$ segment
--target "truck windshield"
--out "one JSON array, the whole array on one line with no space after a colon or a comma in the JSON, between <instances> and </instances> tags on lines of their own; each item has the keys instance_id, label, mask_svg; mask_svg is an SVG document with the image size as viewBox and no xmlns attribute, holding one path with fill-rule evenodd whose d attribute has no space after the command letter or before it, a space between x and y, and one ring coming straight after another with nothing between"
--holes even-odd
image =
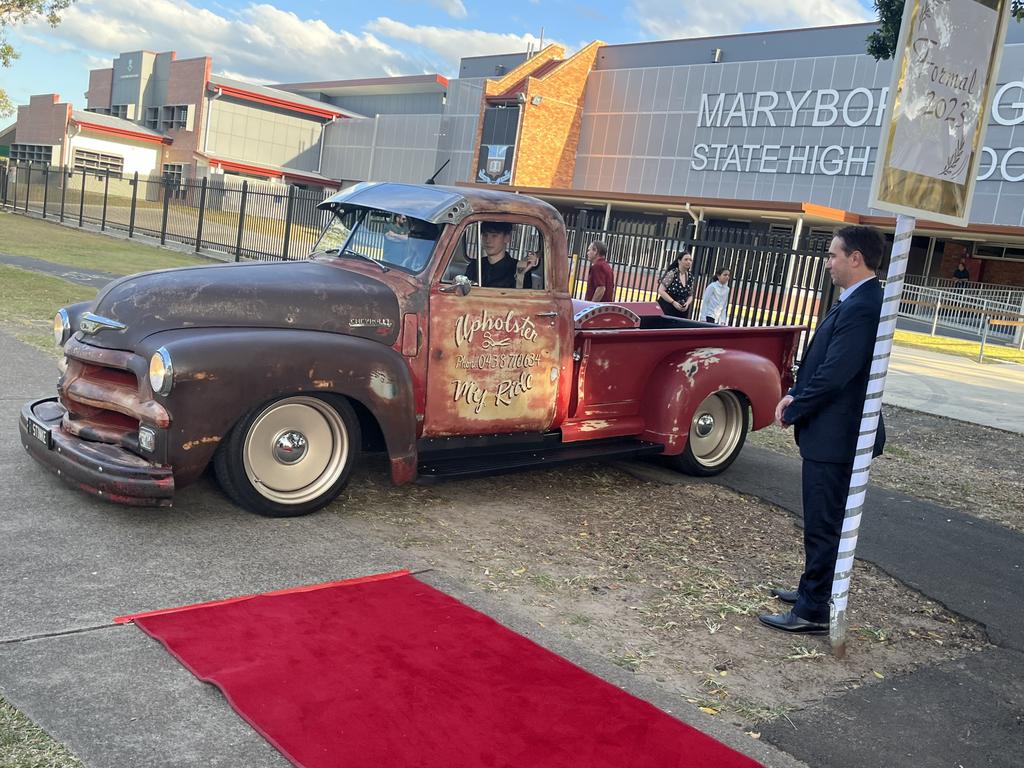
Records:
<instances>
[{"instance_id":1,"label":"truck windshield","mask_svg":"<svg viewBox=\"0 0 1024 768\"><path fill-rule=\"evenodd\" d=\"M345 257L370 259L387 268L395 267L413 273L419 273L428 263L440 233L440 226L401 214L375 209L353 208L336 212L317 244L315 251Z\"/></svg>"}]
</instances>

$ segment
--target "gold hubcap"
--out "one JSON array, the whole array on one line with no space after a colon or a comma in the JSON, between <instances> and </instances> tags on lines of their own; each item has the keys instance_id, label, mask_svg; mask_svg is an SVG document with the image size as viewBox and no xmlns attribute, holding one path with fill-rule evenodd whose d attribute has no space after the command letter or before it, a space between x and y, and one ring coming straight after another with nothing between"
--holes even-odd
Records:
<instances>
[{"instance_id":1,"label":"gold hubcap","mask_svg":"<svg viewBox=\"0 0 1024 768\"><path fill-rule=\"evenodd\" d=\"M734 392L722 391L710 395L699 405L692 419L689 437L690 449L696 461L707 467L714 467L726 460L735 449L741 438L743 423L745 416L740 400Z\"/></svg>"},{"instance_id":2,"label":"gold hubcap","mask_svg":"<svg viewBox=\"0 0 1024 768\"><path fill-rule=\"evenodd\" d=\"M315 499L332 487L344 471L349 455L348 433L343 421L335 409L318 398L299 396L279 401L269 406L255 420L247 433L243 448L243 458L246 474L255 489L266 498L282 504L300 504Z\"/></svg>"}]
</instances>

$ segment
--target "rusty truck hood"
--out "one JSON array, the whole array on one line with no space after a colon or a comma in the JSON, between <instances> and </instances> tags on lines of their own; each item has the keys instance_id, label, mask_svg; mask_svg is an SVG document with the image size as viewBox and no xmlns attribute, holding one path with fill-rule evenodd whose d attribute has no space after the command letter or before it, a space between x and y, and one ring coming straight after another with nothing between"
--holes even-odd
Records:
<instances>
[{"instance_id":1,"label":"rusty truck hood","mask_svg":"<svg viewBox=\"0 0 1024 768\"><path fill-rule=\"evenodd\" d=\"M245 263L183 268L136 274L111 283L99 294L91 312L125 326L123 330L101 328L91 334L80 331L88 344L115 349L134 349L139 342L157 332L181 328L246 327L316 330L369 338L390 345L396 341L399 324L399 306L393 290L383 281L320 262Z\"/></svg>"}]
</instances>

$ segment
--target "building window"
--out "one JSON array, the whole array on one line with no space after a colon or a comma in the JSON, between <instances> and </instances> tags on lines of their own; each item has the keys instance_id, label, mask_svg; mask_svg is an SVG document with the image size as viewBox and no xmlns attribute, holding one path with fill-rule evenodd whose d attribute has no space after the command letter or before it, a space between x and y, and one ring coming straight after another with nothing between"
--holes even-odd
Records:
<instances>
[{"instance_id":1,"label":"building window","mask_svg":"<svg viewBox=\"0 0 1024 768\"><path fill-rule=\"evenodd\" d=\"M129 110L129 106L125 104L121 104L119 105L111 105L109 115L123 119L128 119Z\"/></svg>"},{"instance_id":2,"label":"building window","mask_svg":"<svg viewBox=\"0 0 1024 768\"><path fill-rule=\"evenodd\" d=\"M1024 249L1017 246L1010 246L983 244L978 244L975 249L973 256L980 259L992 259L1018 261L1024 261Z\"/></svg>"},{"instance_id":3,"label":"building window","mask_svg":"<svg viewBox=\"0 0 1024 768\"><path fill-rule=\"evenodd\" d=\"M155 130L160 130L160 107L146 107L145 112L144 123L145 127Z\"/></svg>"},{"instance_id":4,"label":"building window","mask_svg":"<svg viewBox=\"0 0 1024 768\"><path fill-rule=\"evenodd\" d=\"M183 184L184 168L184 164L178 163L164 163L162 169L162 174L173 199L183 199L187 191Z\"/></svg>"},{"instance_id":5,"label":"building window","mask_svg":"<svg viewBox=\"0 0 1024 768\"><path fill-rule=\"evenodd\" d=\"M94 172L101 177L108 174L119 178L123 172L124 159L120 156L75 148L73 159L73 167L76 172Z\"/></svg>"},{"instance_id":6,"label":"building window","mask_svg":"<svg viewBox=\"0 0 1024 768\"><path fill-rule=\"evenodd\" d=\"M175 129L189 129L189 105L170 105L162 107L162 114L159 129L164 131Z\"/></svg>"},{"instance_id":7,"label":"building window","mask_svg":"<svg viewBox=\"0 0 1024 768\"><path fill-rule=\"evenodd\" d=\"M43 163L48 164L52 162L53 156L53 147L48 145L20 144L14 142L10 147L10 158L12 162Z\"/></svg>"}]
</instances>

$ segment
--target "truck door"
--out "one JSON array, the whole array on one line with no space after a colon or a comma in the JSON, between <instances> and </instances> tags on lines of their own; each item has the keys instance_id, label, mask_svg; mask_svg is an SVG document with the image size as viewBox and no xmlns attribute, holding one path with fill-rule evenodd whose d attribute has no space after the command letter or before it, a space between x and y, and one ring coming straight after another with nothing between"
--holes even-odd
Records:
<instances>
[{"instance_id":1,"label":"truck door","mask_svg":"<svg viewBox=\"0 0 1024 768\"><path fill-rule=\"evenodd\" d=\"M497 222L474 222L466 225L444 270L435 275L430 294L429 349L424 437L546 431L555 419L562 342L570 318L560 317L551 284L551 265L546 261L542 230L532 225Z\"/></svg>"}]
</instances>

